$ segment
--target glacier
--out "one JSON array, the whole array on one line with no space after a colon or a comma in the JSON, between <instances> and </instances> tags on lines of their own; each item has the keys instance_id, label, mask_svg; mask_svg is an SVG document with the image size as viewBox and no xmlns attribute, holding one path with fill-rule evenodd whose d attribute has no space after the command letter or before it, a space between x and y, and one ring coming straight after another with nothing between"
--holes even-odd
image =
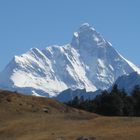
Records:
<instances>
[{"instance_id":1,"label":"glacier","mask_svg":"<svg viewBox=\"0 0 140 140\"><path fill-rule=\"evenodd\" d=\"M0 74L0 88L20 92L25 94L41 96L54 97L58 95L61 92L68 89L74 89L72 90L80 89L84 89L88 92L92 91L108 89L116 80L119 77L125 74L126 75L133 72L137 72L140 73L140 69L132 63L126 59L119 53L114 49L111 43L104 39L104 37L99 33L91 26L87 23L83 23L78 31L73 34L72 41L68 44L61 46L55 45L49 46L41 50L37 48L32 48L27 52L23 54L18 56L14 56L13 58Z\"/></svg>"}]
</instances>

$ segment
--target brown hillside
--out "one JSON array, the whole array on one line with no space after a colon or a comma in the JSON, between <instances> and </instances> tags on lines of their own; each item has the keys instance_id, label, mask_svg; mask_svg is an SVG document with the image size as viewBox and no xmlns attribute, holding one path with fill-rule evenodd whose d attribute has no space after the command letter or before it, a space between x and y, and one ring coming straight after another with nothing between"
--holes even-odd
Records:
<instances>
[{"instance_id":1,"label":"brown hillside","mask_svg":"<svg viewBox=\"0 0 140 140\"><path fill-rule=\"evenodd\" d=\"M55 100L49 98L43 97L30 96L21 94L16 94L18 93L8 91L0 90L0 113L6 113L8 114L13 113L17 114L28 113L50 113L48 114L55 113L74 113L87 114L87 112L73 108L67 106Z\"/></svg>"},{"instance_id":2,"label":"brown hillside","mask_svg":"<svg viewBox=\"0 0 140 140\"><path fill-rule=\"evenodd\" d=\"M51 99L39 97L29 96L18 94L12 92L4 91L0 91L0 140L75 140L79 137L83 136L94 137L98 140L140 140L140 118L130 117L106 117L100 116L83 111L71 108L56 101Z\"/></svg>"}]
</instances>

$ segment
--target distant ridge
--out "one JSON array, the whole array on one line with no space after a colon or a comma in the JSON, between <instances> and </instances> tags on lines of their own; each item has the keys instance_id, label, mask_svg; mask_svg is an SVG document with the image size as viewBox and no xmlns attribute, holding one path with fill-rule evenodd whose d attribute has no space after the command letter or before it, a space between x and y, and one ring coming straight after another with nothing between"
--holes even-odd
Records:
<instances>
[{"instance_id":1,"label":"distant ridge","mask_svg":"<svg viewBox=\"0 0 140 140\"><path fill-rule=\"evenodd\" d=\"M119 89L123 89L124 90L129 94L133 93L132 92L135 87L135 86L139 86L140 88L140 74L136 72L134 72L127 75L124 75L118 78L114 84L116 84L117 85Z\"/></svg>"}]
</instances>

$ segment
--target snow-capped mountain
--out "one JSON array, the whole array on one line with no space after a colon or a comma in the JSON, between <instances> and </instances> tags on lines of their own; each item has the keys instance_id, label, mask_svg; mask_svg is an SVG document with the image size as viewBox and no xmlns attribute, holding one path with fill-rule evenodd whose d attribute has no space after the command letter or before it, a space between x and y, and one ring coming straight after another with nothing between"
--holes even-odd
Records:
<instances>
[{"instance_id":1,"label":"snow-capped mountain","mask_svg":"<svg viewBox=\"0 0 140 140\"><path fill-rule=\"evenodd\" d=\"M140 74L136 72L134 72L127 75L124 75L120 77L116 80L115 85L116 83L119 89L124 89L127 93L131 94L132 91L136 85L139 85L140 87Z\"/></svg>"},{"instance_id":2,"label":"snow-capped mountain","mask_svg":"<svg viewBox=\"0 0 140 140\"><path fill-rule=\"evenodd\" d=\"M31 49L26 53L19 56L15 56L2 72L1 71L0 78L0 87L28 94L48 96L52 97L65 90L70 88L73 89L86 89L86 91L95 91L99 89L106 89L110 87L119 76L130 73L135 71L140 72L139 68L138 68L133 64L120 55L112 46L108 41L107 41L92 27L86 23L80 27L78 31L74 33L71 43L63 46L59 46L55 45L54 46L50 46L42 50L35 48Z\"/></svg>"}]
</instances>

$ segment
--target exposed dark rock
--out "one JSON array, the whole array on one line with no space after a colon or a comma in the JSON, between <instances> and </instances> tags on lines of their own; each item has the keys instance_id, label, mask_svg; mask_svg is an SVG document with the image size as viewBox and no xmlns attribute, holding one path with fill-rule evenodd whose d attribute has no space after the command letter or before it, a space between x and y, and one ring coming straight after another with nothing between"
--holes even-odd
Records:
<instances>
[{"instance_id":1,"label":"exposed dark rock","mask_svg":"<svg viewBox=\"0 0 140 140\"><path fill-rule=\"evenodd\" d=\"M43 107L43 111L46 113L49 113L49 109L45 107L44 109Z\"/></svg>"},{"instance_id":2,"label":"exposed dark rock","mask_svg":"<svg viewBox=\"0 0 140 140\"><path fill-rule=\"evenodd\" d=\"M94 137L90 137L82 136L76 139L77 140L96 140L96 138Z\"/></svg>"}]
</instances>

